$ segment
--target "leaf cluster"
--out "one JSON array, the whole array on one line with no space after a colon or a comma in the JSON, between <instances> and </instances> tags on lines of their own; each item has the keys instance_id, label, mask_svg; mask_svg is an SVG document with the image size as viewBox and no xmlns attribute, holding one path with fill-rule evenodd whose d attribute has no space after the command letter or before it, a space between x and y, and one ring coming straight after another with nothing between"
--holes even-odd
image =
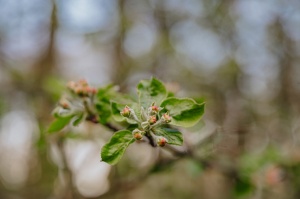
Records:
<instances>
[{"instance_id":1,"label":"leaf cluster","mask_svg":"<svg viewBox=\"0 0 300 199\"><path fill-rule=\"evenodd\" d=\"M141 80L137 86L138 101L130 96L117 92L114 86L110 85L106 87L98 89L95 93L82 95L82 92L76 93L76 88L72 87L71 97L67 98L67 103L61 104L55 109L54 114L56 118L49 127L48 132L56 132L61 130L70 123L75 126L85 120L111 127L111 122L119 122L120 126L124 126L124 129L115 132L109 141L103 147L101 151L101 156L102 160L110 164L115 164L120 160L128 146L137 140L144 139L148 140L152 146L164 146L165 144L176 145L183 145L183 135L178 129L178 127L190 127L196 124L200 119L204 113L205 103L198 103L192 99L188 98L177 98L169 95L167 90L163 83L154 77L149 80Z\"/></svg>"}]
</instances>

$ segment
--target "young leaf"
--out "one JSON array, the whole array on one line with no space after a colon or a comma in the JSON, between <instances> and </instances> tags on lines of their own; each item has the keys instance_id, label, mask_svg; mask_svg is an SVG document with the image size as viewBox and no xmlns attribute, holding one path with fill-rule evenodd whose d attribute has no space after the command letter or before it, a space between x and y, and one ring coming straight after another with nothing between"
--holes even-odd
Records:
<instances>
[{"instance_id":1,"label":"young leaf","mask_svg":"<svg viewBox=\"0 0 300 199\"><path fill-rule=\"evenodd\" d=\"M205 103L199 104L197 104L194 100L186 98L181 99L177 98L168 98L162 102L161 107L164 107L163 112L168 112L172 116L172 120L170 124L171 124L184 127L190 127L196 124L200 119L204 112Z\"/></svg>"},{"instance_id":2,"label":"young leaf","mask_svg":"<svg viewBox=\"0 0 300 199\"><path fill-rule=\"evenodd\" d=\"M70 116L55 118L57 119L53 121L48 129L48 132L51 133L56 132L64 128L71 120L74 116L75 115L68 115Z\"/></svg>"},{"instance_id":3,"label":"young leaf","mask_svg":"<svg viewBox=\"0 0 300 199\"><path fill-rule=\"evenodd\" d=\"M166 143L173 145L180 145L180 147L183 143L183 138L182 133L175 129L165 128L155 128L154 131L155 134L159 136L162 136L166 138L168 142Z\"/></svg>"},{"instance_id":4,"label":"young leaf","mask_svg":"<svg viewBox=\"0 0 300 199\"><path fill-rule=\"evenodd\" d=\"M81 123L84 118L85 113L84 115L84 113L79 113L81 114L76 115L76 119L73 121L73 125L76 126L77 126Z\"/></svg>"},{"instance_id":5,"label":"young leaf","mask_svg":"<svg viewBox=\"0 0 300 199\"><path fill-rule=\"evenodd\" d=\"M116 93L113 85L107 85L106 87L100 88L98 90L96 97L95 107L99 117L99 122L103 124L105 124L109 119L111 115L111 108L110 99L114 97L115 93Z\"/></svg>"},{"instance_id":6,"label":"young leaf","mask_svg":"<svg viewBox=\"0 0 300 199\"><path fill-rule=\"evenodd\" d=\"M112 94L113 96L115 92L114 87L114 85L110 84L104 87L100 88L99 88L96 95L98 99L102 101L102 100L107 98L111 96Z\"/></svg>"},{"instance_id":7,"label":"young leaf","mask_svg":"<svg viewBox=\"0 0 300 199\"><path fill-rule=\"evenodd\" d=\"M167 92L165 87L162 82L154 78L150 79L152 80L141 80L137 87L138 91L140 105L144 107L144 108L148 108L154 101L158 106L167 96Z\"/></svg>"},{"instance_id":8,"label":"young leaf","mask_svg":"<svg viewBox=\"0 0 300 199\"><path fill-rule=\"evenodd\" d=\"M98 101L100 102L97 102L95 106L98 114L99 116L99 122L103 124L105 124L109 119L111 115L111 113L110 102Z\"/></svg>"},{"instance_id":9,"label":"young leaf","mask_svg":"<svg viewBox=\"0 0 300 199\"><path fill-rule=\"evenodd\" d=\"M121 158L123 155L128 146L135 141L134 137L133 137L131 132L127 130L122 130L117 132L113 135L108 143L104 145L101 151L101 155L102 161L103 161L112 165L116 164Z\"/></svg>"}]
</instances>

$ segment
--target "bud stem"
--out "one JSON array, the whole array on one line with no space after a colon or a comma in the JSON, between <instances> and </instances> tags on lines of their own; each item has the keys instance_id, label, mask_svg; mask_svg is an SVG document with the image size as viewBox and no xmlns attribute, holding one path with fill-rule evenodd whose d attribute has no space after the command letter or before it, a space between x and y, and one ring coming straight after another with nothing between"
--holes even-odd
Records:
<instances>
[{"instance_id":1,"label":"bud stem","mask_svg":"<svg viewBox=\"0 0 300 199\"><path fill-rule=\"evenodd\" d=\"M150 126L151 129L154 127L159 125L162 124L163 121L161 119L157 121L157 122Z\"/></svg>"},{"instance_id":2,"label":"bud stem","mask_svg":"<svg viewBox=\"0 0 300 199\"><path fill-rule=\"evenodd\" d=\"M132 119L139 123L141 122L136 115L133 109L131 107L130 109L131 115L130 116Z\"/></svg>"}]
</instances>

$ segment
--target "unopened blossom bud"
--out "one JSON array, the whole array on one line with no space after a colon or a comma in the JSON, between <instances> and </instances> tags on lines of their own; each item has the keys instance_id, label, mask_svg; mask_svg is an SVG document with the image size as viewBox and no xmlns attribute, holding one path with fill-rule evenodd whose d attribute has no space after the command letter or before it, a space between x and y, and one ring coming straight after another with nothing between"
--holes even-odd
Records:
<instances>
[{"instance_id":1,"label":"unopened blossom bud","mask_svg":"<svg viewBox=\"0 0 300 199\"><path fill-rule=\"evenodd\" d=\"M72 90L74 90L74 89L77 85L74 81L70 81L69 83L68 81L67 87Z\"/></svg>"},{"instance_id":2,"label":"unopened blossom bud","mask_svg":"<svg viewBox=\"0 0 300 199\"><path fill-rule=\"evenodd\" d=\"M164 137L159 137L157 140L157 144L162 147L166 145L167 141L168 140Z\"/></svg>"},{"instance_id":3,"label":"unopened blossom bud","mask_svg":"<svg viewBox=\"0 0 300 199\"><path fill-rule=\"evenodd\" d=\"M86 94L96 94L97 93L97 89L89 86L87 86L83 88Z\"/></svg>"},{"instance_id":4,"label":"unopened blossom bud","mask_svg":"<svg viewBox=\"0 0 300 199\"><path fill-rule=\"evenodd\" d=\"M74 88L74 92L79 95L82 95L83 94L83 90L82 87L78 87L78 86Z\"/></svg>"},{"instance_id":5,"label":"unopened blossom bud","mask_svg":"<svg viewBox=\"0 0 300 199\"><path fill-rule=\"evenodd\" d=\"M129 107L126 105L124 109L120 112L121 115L128 118L130 115L131 114L130 107Z\"/></svg>"},{"instance_id":6,"label":"unopened blossom bud","mask_svg":"<svg viewBox=\"0 0 300 199\"><path fill-rule=\"evenodd\" d=\"M150 115L148 122L149 120L149 122L151 125L155 123L156 123L157 120L155 115L151 116Z\"/></svg>"},{"instance_id":7,"label":"unopened blossom bud","mask_svg":"<svg viewBox=\"0 0 300 199\"><path fill-rule=\"evenodd\" d=\"M61 98L63 99L60 99L59 105L64 109L69 109L70 108L70 104L69 104L68 100L64 99L66 98Z\"/></svg>"},{"instance_id":8,"label":"unopened blossom bud","mask_svg":"<svg viewBox=\"0 0 300 199\"><path fill-rule=\"evenodd\" d=\"M69 109L69 104L65 102L64 102L60 104L62 105L61 106L65 109Z\"/></svg>"},{"instance_id":9,"label":"unopened blossom bud","mask_svg":"<svg viewBox=\"0 0 300 199\"><path fill-rule=\"evenodd\" d=\"M143 137L144 131L138 130L140 129L135 129L133 132L133 137L137 140L141 140Z\"/></svg>"},{"instance_id":10,"label":"unopened blossom bud","mask_svg":"<svg viewBox=\"0 0 300 199\"><path fill-rule=\"evenodd\" d=\"M163 121L165 121L167 123L171 122L172 117L168 114L170 113L165 113L165 115L164 113L162 117Z\"/></svg>"},{"instance_id":11,"label":"unopened blossom bud","mask_svg":"<svg viewBox=\"0 0 300 199\"><path fill-rule=\"evenodd\" d=\"M86 86L88 87L82 87L82 90L84 95L88 95L89 94L91 90L90 91L90 87Z\"/></svg>"},{"instance_id":12,"label":"unopened blossom bud","mask_svg":"<svg viewBox=\"0 0 300 199\"><path fill-rule=\"evenodd\" d=\"M152 115L154 115L158 113L158 112L162 109L154 104L156 103L152 103L152 104L148 109L148 113Z\"/></svg>"},{"instance_id":13,"label":"unopened blossom bud","mask_svg":"<svg viewBox=\"0 0 300 199\"><path fill-rule=\"evenodd\" d=\"M95 88L91 88L91 92L92 94L96 94L97 93L97 89Z\"/></svg>"},{"instance_id":14,"label":"unopened blossom bud","mask_svg":"<svg viewBox=\"0 0 300 199\"><path fill-rule=\"evenodd\" d=\"M79 83L80 85L85 87L89 85L88 84L86 80L85 79L81 79L80 81L79 79Z\"/></svg>"},{"instance_id":15,"label":"unopened blossom bud","mask_svg":"<svg viewBox=\"0 0 300 199\"><path fill-rule=\"evenodd\" d=\"M158 112L159 111L159 107L154 105L155 106L151 106L151 110L155 112Z\"/></svg>"}]
</instances>

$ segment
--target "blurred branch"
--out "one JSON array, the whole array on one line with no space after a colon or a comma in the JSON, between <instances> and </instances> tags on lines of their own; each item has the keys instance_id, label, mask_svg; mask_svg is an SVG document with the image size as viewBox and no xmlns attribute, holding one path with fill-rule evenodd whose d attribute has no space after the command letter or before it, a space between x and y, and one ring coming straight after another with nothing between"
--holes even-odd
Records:
<instances>
[{"instance_id":1,"label":"blurred branch","mask_svg":"<svg viewBox=\"0 0 300 199\"><path fill-rule=\"evenodd\" d=\"M55 0L52 0L52 10L50 20L49 31L48 44L45 51L41 56L39 60L37 61L33 67L34 74L36 85L39 86L41 82L42 83L46 76L48 76L52 70L55 66L54 62L55 50L55 36L58 24L57 15L57 9L56 5Z\"/></svg>"},{"instance_id":2,"label":"blurred branch","mask_svg":"<svg viewBox=\"0 0 300 199\"><path fill-rule=\"evenodd\" d=\"M115 84L120 85L120 89L121 91L126 89L126 80L129 76L130 70L130 64L128 64L128 59L124 51L123 45L126 31L128 27L127 18L125 14L124 8L125 4L125 0L118 0L118 4L119 22L119 28L118 34L116 37L114 45L114 51L115 57L114 62L115 60L114 68L112 76L112 80Z\"/></svg>"}]
</instances>

